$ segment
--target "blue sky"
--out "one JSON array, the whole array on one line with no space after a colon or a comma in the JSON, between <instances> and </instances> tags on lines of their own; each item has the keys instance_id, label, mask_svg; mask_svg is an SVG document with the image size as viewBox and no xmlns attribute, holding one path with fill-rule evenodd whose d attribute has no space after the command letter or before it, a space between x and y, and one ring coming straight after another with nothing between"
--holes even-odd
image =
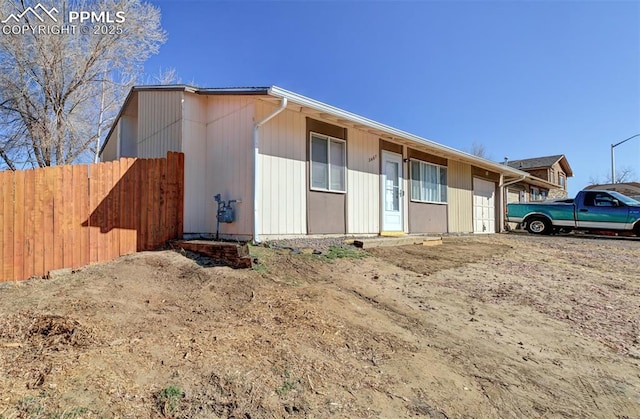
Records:
<instances>
[{"instance_id":1,"label":"blue sky","mask_svg":"<svg viewBox=\"0 0 640 419\"><path fill-rule=\"evenodd\" d=\"M516 159L565 153L576 175L568 181L571 195L586 186L592 177L604 180L610 172L610 145L640 132L640 2L590 1L328 1L306 2L262 1L258 2L178 1L150 1L161 8L164 28L169 38L158 54L147 61L146 72L157 75L159 69L175 68L182 82L207 87L276 85L395 127L468 152L474 142L482 144L491 160ZM631 167L640 181L640 136L616 148L616 168Z\"/></svg>"}]
</instances>

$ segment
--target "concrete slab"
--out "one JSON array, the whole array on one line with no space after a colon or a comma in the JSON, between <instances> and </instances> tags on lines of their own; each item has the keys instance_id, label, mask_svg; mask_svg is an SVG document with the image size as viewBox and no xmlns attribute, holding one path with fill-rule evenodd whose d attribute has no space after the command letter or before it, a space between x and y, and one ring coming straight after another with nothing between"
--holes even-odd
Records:
<instances>
[{"instance_id":1,"label":"concrete slab","mask_svg":"<svg viewBox=\"0 0 640 419\"><path fill-rule=\"evenodd\" d=\"M442 237L426 236L404 236L402 237L379 237L358 239L353 241L354 246L364 249L367 249L379 247L402 246L409 245L416 245L433 246L442 244Z\"/></svg>"}]
</instances>

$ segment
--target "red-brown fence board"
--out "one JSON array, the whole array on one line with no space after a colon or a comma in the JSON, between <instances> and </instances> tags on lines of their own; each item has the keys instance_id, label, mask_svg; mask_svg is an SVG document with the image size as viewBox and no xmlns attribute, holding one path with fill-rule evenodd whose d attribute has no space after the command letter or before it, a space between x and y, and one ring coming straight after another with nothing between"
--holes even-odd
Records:
<instances>
[{"instance_id":1,"label":"red-brown fence board","mask_svg":"<svg viewBox=\"0 0 640 419\"><path fill-rule=\"evenodd\" d=\"M89 189L88 166L84 165L73 166L73 186L71 190L73 194L73 216L71 222L71 226L73 234L73 261L71 267L76 269L89 263L89 237L90 229L88 225L83 228L79 227L87 220L89 212Z\"/></svg>"},{"instance_id":2,"label":"red-brown fence board","mask_svg":"<svg viewBox=\"0 0 640 419\"><path fill-rule=\"evenodd\" d=\"M98 235L100 230L94 227L98 225L98 205L100 201L98 192L100 165L89 166L89 184L87 192L89 200L88 222L89 238L88 245L89 251L88 258L88 263L94 263L98 261Z\"/></svg>"},{"instance_id":3,"label":"red-brown fence board","mask_svg":"<svg viewBox=\"0 0 640 419\"><path fill-rule=\"evenodd\" d=\"M69 187L73 187L73 166L67 165L62 167L62 184L63 186L62 193L65 197L63 201L64 206L63 208L62 231L63 247L62 258L63 260L62 267L73 267L73 248L75 245L73 238L72 224L73 220L73 210L74 204L73 200L69 198L65 192Z\"/></svg>"},{"instance_id":4,"label":"red-brown fence board","mask_svg":"<svg viewBox=\"0 0 640 419\"><path fill-rule=\"evenodd\" d=\"M91 263L108 261L124 254L156 248L169 239L176 238L182 234L183 217L184 161L182 153L169 153L167 159L123 159L113 162L73 166L62 166L14 172L10 171L0 172L0 281L19 280L45 275L51 270L63 268L77 268Z\"/></svg>"},{"instance_id":5,"label":"red-brown fence board","mask_svg":"<svg viewBox=\"0 0 640 419\"><path fill-rule=\"evenodd\" d=\"M14 270L13 279L19 280L24 278L24 251L25 233L24 229L25 225L24 221L25 217L24 207L25 189L25 171L18 171L14 173L14 197L14 211L15 215L14 222L14 253L13 257L14 263Z\"/></svg>"},{"instance_id":6,"label":"red-brown fence board","mask_svg":"<svg viewBox=\"0 0 640 419\"><path fill-rule=\"evenodd\" d=\"M55 206L54 202L55 196L55 176L58 169L55 167L48 167L44 169L45 184L43 192L44 194L44 229L42 233L44 242L44 268L46 272L55 266L54 253L54 216Z\"/></svg>"},{"instance_id":7,"label":"red-brown fence board","mask_svg":"<svg viewBox=\"0 0 640 419\"><path fill-rule=\"evenodd\" d=\"M4 174L3 179L3 189L4 204L4 214L3 251L4 267L3 271L5 280L13 280L14 263L13 262L13 252L14 244L13 240L14 220L14 172L9 172Z\"/></svg>"},{"instance_id":8,"label":"red-brown fence board","mask_svg":"<svg viewBox=\"0 0 640 419\"><path fill-rule=\"evenodd\" d=\"M53 235L52 239L53 269L59 269L63 267L63 253L64 249L63 234L63 208L65 199L63 193L63 178L63 166L54 168L52 172L53 196L54 205L53 210Z\"/></svg>"},{"instance_id":9,"label":"red-brown fence board","mask_svg":"<svg viewBox=\"0 0 640 419\"><path fill-rule=\"evenodd\" d=\"M43 232L45 228L44 216L45 210L45 200L44 196L45 180L45 173L44 169L36 169L33 171L35 184L34 189L34 198L35 206L34 213L35 225L34 234L38 235L34 238L34 242L32 243L34 251L34 267L33 276L41 276L45 274L44 255L44 247Z\"/></svg>"},{"instance_id":10,"label":"red-brown fence board","mask_svg":"<svg viewBox=\"0 0 640 419\"><path fill-rule=\"evenodd\" d=\"M0 276L4 279L4 234L1 234L0 235ZM4 199L0 203L0 228L2 231L2 233L6 230L4 226ZM8 174L8 172L0 172L0 193L4 197L4 176Z\"/></svg>"},{"instance_id":11,"label":"red-brown fence board","mask_svg":"<svg viewBox=\"0 0 640 419\"><path fill-rule=\"evenodd\" d=\"M24 171L25 176L24 185L24 236L23 259L23 278L29 278L34 275L34 261L35 255L34 251L35 241L36 222L35 211L35 170Z\"/></svg>"},{"instance_id":12,"label":"red-brown fence board","mask_svg":"<svg viewBox=\"0 0 640 419\"><path fill-rule=\"evenodd\" d=\"M154 237L154 230L155 206L157 203L155 196L155 184L146 178L147 200L142 204L146 206L147 218L147 224L145 229L147 232L145 246L145 250L152 248ZM149 175L154 179L157 179L156 166L153 159L146 162Z\"/></svg>"},{"instance_id":13,"label":"red-brown fence board","mask_svg":"<svg viewBox=\"0 0 640 419\"><path fill-rule=\"evenodd\" d=\"M178 208L176 219L177 224L178 228L178 233L176 237L181 235L184 231L184 181L184 153L173 153L177 160L177 173L176 180L178 183L178 194L175 201Z\"/></svg>"}]
</instances>

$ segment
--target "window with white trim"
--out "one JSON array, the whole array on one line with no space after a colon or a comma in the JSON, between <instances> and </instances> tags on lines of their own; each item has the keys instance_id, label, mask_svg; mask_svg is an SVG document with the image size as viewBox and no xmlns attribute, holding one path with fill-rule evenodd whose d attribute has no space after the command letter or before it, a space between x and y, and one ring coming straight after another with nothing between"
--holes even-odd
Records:
<instances>
[{"instance_id":1,"label":"window with white trim","mask_svg":"<svg viewBox=\"0 0 640 419\"><path fill-rule=\"evenodd\" d=\"M346 141L317 133L311 133L310 138L310 158L311 172L310 177L311 189L334 192L346 192Z\"/></svg>"},{"instance_id":2,"label":"window with white trim","mask_svg":"<svg viewBox=\"0 0 640 419\"><path fill-rule=\"evenodd\" d=\"M539 201L540 199L540 190L536 187L531 187L531 192L530 190L531 197L531 201Z\"/></svg>"},{"instance_id":3,"label":"window with white trim","mask_svg":"<svg viewBox=\"0 0 640 419\"><path fill-rule=\"evenodd\" d=\"M447 203L447 169L446 167L412 159L410 167L411 171L411 197L412 201L439 203Z\"/></svg>"}]
</instances>

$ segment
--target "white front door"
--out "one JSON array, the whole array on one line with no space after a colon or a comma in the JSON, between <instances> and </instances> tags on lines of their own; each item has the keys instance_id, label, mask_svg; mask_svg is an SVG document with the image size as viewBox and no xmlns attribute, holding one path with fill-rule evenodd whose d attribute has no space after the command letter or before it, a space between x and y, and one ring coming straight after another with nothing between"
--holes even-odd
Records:
<instances>
[{"instance_id":1,"label":"white front door","mask_svg":"<svg viewBox=\"0 0 640 419\"><path fill-rule=\"evenodd\" d=\"M473 178L473 213L474 233L495 233L495 184L496 183L477 178Z\"/></svg>"},{"instance_id":2,"label":"white front door","mask_svg":"<svg viewBox=\"0 0 640 419\"><path fill-rule=\"evenodd\" d=\"M404 229L403 214L403 200L404 192L402 188L403 181L402 166L402 156L399 154L382 151L382 181L381 185L382 203L383 214L382 215L382 231L387 232L402 232Z\"/></svg>"}]
</instances>

